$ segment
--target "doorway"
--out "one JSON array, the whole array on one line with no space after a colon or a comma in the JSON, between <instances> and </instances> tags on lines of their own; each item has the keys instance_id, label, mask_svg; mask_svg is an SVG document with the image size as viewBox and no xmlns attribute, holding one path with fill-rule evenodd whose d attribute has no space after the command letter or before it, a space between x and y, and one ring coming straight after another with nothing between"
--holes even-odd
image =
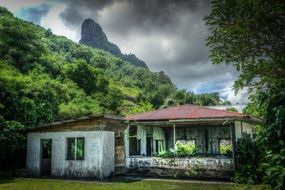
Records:
<instances>
[{"instance_id":1,"label":"doorway","mask_svg":"<svg viewBox=\"0 0 285 190\"><path fill-rule=\"evenodd\" d=\"M41 139L41 176L46 176L51 175L51 166L52 150L52 139Z\"/></svg>"},{"instance_id":2,"label":"doorway","mask_svg":"<svg viewBox=\"0 0 285 190\"><path fill-rule=\"evenodd\" d=\"M152 150L152 144L151 146L152 138L151 137L147 137L146 140L147 140L146 143L146 154L147 156L151 156Z\"/></svg>"}]
</instances>

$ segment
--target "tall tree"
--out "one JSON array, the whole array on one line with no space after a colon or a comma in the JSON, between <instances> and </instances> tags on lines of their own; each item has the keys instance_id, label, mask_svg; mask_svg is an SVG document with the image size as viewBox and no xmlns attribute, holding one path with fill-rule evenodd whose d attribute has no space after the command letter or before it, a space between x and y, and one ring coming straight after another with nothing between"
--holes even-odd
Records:
<instances>
[{"instance_id":1,"label":"tall tree","mask_svg":"<svg viewBox=\"0 0 285 190\"><path fill-rule=\"evenodd\" d=\"M251 95L250 98L258 106L265 110L264 119L265 120L264 131L262 135L262 144L267 151L264 158L265 161L270 164L264 164L266 175L265 179L273 185L276 189L280 189L284 188L285 179L285 151L284 147L285 141L285 132L284 128L285 124L285 26L285 1L279 0L213 0L211 13L205 19L208 26L212 34L207 40L207 45L211 48L210 53L211 60L215 64L220 64L222 63L235 65L240 74L238 80L235 81L234 88L237 91L247 86Z\"/></svg>"}]
</instances>

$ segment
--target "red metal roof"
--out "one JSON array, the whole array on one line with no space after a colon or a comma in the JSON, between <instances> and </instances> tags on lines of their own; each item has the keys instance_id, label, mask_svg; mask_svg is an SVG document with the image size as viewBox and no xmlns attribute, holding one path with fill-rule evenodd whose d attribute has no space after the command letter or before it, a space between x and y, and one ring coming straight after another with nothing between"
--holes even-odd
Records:
<instances>
[{"instance_id":1,"label":"red metal roof","mask_svg":"<svg viewBox=\"0 0 285 190\"><path fill-rule=\"evenodd\" d=\"M212 118L217 118L238 117L242 117L247 115L240 113L236 112L232 112L214 109L200 106L196 106L187 104L188 105L183 105L161 109L149 112L141 113L139 114L126 116L126 119L130 121L153 121L166 120L187 119L193 119Z\"/></svg>"}]
</instances>

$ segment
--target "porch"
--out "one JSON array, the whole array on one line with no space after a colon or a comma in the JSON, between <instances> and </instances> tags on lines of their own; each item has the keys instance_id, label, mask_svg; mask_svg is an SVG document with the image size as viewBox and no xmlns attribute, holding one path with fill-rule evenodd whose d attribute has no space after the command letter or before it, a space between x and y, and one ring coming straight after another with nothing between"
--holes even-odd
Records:
<instances>
[{"instance_id":1,"label":"porch","mask_svg":"<svg viewBox=\"0 0 285 190\"><path fill-rule=\"evenodd\" d=\"M197 123L183 121L179 122L136 122L130 123L125 136L126 154L126 165L130 174L135 174L151 176L186 177L223 178L230 178L235 170L233 151L235 142L235 123L222 120L221 121L201 122Z\"/></svg>"},{"instance_id":2,"label":"porch","mask_svg":"<svg viewBox=\"0 0 285 190\"><path fill-rule=\"evenodd\" d=\"M125 137L127 152L127 157L132 156L158 156L165 157L160 153L167 152L175 154L179 154L181 153L176 151L181 147L181 149L187 149L189 154L179 156L185 157L198 155L202 156L219 155L232 157L234 137L235 125L234 123L226 123L221 121L219 122L203 123L199 124L197 123L193 124L189 123L162 123L159 125L153 125L158 124L157 122L143 123L138 123L129 125ZM192 153L190 149L192 149Z\"/></svg>"}]
</instances>

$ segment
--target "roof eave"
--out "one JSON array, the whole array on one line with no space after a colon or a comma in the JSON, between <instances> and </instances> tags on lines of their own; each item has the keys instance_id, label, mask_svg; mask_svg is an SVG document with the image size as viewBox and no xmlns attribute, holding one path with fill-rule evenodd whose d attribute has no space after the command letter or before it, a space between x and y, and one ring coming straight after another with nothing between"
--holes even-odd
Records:
<instances>
[{"instance_id":1,"label":"roof eave","mask_svg":"<svg viewBox=\"0 0 285 190\"><path fill-rule=\"evenodd\" d=\"M226 121L224 122L231 121L242 121L251 123L256 124L262 124L263 122L264 121L260 119L255 117L244 115L245 116L231 117L220 117L202 118L184 119L165 119L147 120L130 120L124 121L128 124L135 124L133 123L142 124L165 124L184 123L189 123L189 124L193 123L202 122L221 121Z\"/></svg>"}]
</instances>

